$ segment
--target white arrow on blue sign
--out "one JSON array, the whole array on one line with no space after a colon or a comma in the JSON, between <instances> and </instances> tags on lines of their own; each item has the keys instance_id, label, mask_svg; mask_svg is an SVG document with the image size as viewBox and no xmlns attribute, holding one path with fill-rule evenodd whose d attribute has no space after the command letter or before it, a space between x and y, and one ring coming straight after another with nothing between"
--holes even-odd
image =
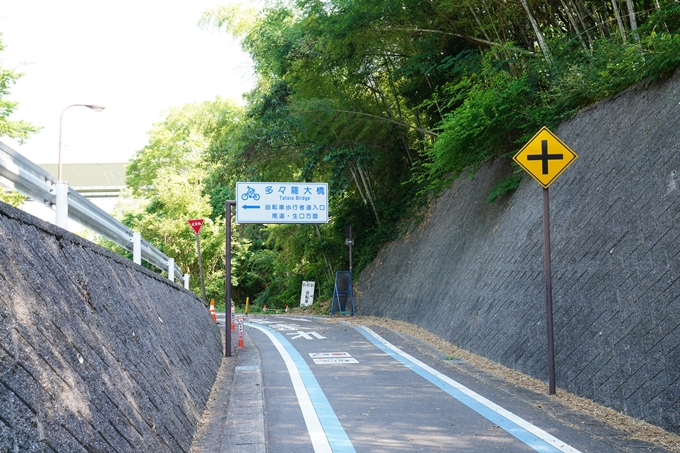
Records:
<instances>
[{"instance_id":1,"label":"white arrow on blue sign","mask_svg":"<svg viewBox=\"0 0 680 453\"><path fill-rule=\"evenodd\" d=\"M328 222L328 183L256 182L236 182L236 223L257 223L266 224L287 223L296 224L305 223L316 224Z\"/></svg>"}]
</instances>

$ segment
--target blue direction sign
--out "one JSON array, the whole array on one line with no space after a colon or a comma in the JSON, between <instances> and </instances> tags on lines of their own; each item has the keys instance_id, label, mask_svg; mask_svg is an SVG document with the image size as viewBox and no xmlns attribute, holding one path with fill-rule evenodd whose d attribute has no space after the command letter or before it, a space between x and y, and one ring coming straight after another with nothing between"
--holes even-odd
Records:
<instances>
[{"instance_id":1,"label":"blue direction sign","mask_svg":"<svg viewBox=\"0 0 680 453\"><path fill-rule=\"evenodd\" d=\"M255 182L237 182L236 187L236 222L241 223L258 223L265 224L288 223L307 223L316 224L328 222L328 183Z\"/></svg>"}]
</instances>

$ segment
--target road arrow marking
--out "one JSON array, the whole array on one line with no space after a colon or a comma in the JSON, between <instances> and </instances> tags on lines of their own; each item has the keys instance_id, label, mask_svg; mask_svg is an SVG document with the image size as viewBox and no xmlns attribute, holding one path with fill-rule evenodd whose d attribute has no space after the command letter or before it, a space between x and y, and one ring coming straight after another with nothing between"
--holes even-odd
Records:
<instances>
[{"instance_id":1,"label":"road arrow marking","mask_svg":"<svg viewBox=\"0 0 680 453\"><path fill-rule=\"evenodd\" d=\"M309 332L299 331L297 332L287 333L287 335L297 335L290 338L293 339L303 338L309 340L313 340L312 336L316 337L318 339L324 339L327 337L322 336L316 332Z\"/></svg>"}]
</instances>

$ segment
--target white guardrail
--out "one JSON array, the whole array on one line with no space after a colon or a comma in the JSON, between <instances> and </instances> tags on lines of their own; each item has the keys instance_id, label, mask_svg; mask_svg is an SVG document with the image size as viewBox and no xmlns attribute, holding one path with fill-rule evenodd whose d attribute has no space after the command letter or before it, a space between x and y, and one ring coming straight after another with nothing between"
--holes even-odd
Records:
<instances>
[{"instance_id":1,"label":"white guardrail","mask_svg":"<svg viewBox=\"0 0 680 453\"><path fill-rule=\"evenodd\" d=\"M133 252L133 261L140 265L142 259L161 270L166 271L170 280L183 282L188 289L189 275L182 275L180 268L174 263L174 259L168 257L148 242L142 239L139 233L134 232L77 192L40 167L0 141L0 184L13 189L50 208L56 208L56 225L66 229L66 217L71 218L97 234L106 238L129 251Z\"/></svg>"}]
</instances>

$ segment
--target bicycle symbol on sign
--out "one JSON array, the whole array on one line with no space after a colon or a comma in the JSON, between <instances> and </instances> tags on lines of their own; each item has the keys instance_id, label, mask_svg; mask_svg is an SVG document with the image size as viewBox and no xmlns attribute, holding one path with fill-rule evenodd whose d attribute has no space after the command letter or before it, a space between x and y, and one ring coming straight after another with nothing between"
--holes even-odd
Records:
<instances>
[{"instance_id":1,"label":"bicycle symbol on sign","mask_svg":"<svg viewBox=\"0 0 680 453\"><path fill-rule=\"evenodd\" d=\"M260 195L256 193L254 188L252 188L249 186L247 186L247 191L241 195L242 200L247 200L251 198L256 201L260 200Z\"/></svg>"}]
</instances>

